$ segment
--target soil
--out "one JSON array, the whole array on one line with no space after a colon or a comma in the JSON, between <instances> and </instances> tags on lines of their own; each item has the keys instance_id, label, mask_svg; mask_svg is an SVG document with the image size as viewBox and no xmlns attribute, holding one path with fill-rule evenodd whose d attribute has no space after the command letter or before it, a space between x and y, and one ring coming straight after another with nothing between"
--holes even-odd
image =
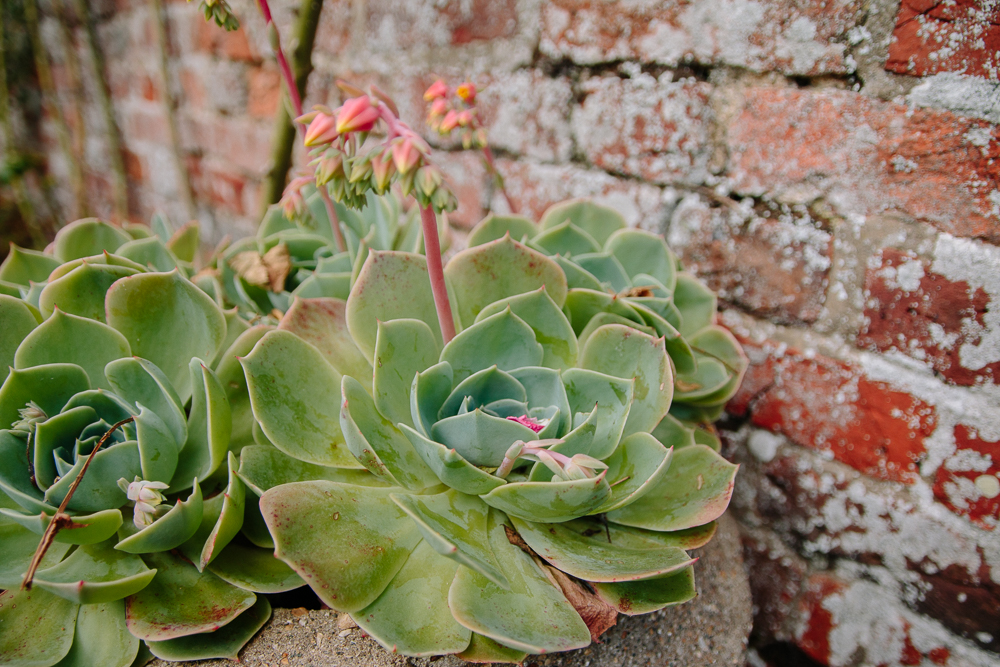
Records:
<instances>
[{"instance_id":1,"label":"soil","mask_svg":"<svg viewBox=\"0 0 1000 667\"><path fill-rule=\"evenodd\" d=\"M751 625L751 602L737 526L733 519L724 515L713 541L692 555L701 557L694 566L699 596L691 602L648 615L633 617L619 616L617 624L602 637L602 642L578 651L541 657L529 656L525 662L526 667L689 667L740 667L745 664L745 652ZM274 609L273 618L239 656L245 667L460 667L468 664L456 658L420 659L392 655L357 628L347 628L351 623L332 610L280 609ZM150 667L232 667L232 661L218 660L185 663L169 663L156 660Z\"/></svg>"}]
</instances>

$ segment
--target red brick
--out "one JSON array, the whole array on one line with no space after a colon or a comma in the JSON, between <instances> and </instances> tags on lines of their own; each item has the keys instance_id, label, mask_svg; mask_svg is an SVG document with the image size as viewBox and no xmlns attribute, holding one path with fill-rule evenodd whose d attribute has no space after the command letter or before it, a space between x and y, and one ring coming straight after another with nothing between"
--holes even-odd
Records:
<instances>
[{"instance_id":1,"label":"red brick","mask_svg":"<svg viewBox=\"0 0 1000 667\"><path fill-rule=\"evenodd\" d=\"M434 156L434 162L444 172L445 181L455 195L458 201L458 208L448 214L449 220L452 224L469 230L486 216L483 207L488 177L482 158L476 152L462 152L437 152Z\"/></svg>"},{"instance_id":2,"label":"red brick","mask_svg":"<svg viewBox=\"0 0 1000 667\"><path fill-rule=\"evenodd\" d=\"M277 66L268 63L258 67L254 67L248 71L248 113L252 116L260 118L272 118L278 109L283 89L280 72Z\"/></svg>"},{"instance_id":3,"label":"red brick","mask_svg":"<svg viewBox=\"0 0 1000 667\"><path fill-rule=\"evenodd\" d=\"M138 142L149 142L164 146L170 146L170 136L168 124L162 106L158 104L143 103L129 105L122 112L123 121L122 130L123 137L127 143Z\"/></svg>"},{"instance_id":4,"label":"red brick","mask_svg":"<svg viewBox=\"0 0 1000 667\"><path fill-rule=\"evenodd\" d=\"M899 10L885 68L896 73L920 76L944 72L983 76L996 81L1000 72L1000 8L978 0L903 0Z\"/></svg>"},{"instance_id":5,"label":"red brick","mask_svg":"<svg viewBox=\"0 0 1000 667\"><path fill-rule=\"evenodd\" d=\"M472 2L449 2L441 9L443 16L447 18L451 36L451 44L458 45L480 41L507 38L517 33L517 0L472 0Z\"/></svg>"},{"instance_id":6,"label":"red brick","mask_svg":"<svg viewBox=\"0 0 1000 667\"><path fill-rule=\"evenodd\" d=\"M750 584L754 614L753 632L755 643L765 644L775 641L787 641L787 628L792 624L787 621L796 614L795 604L807 575L807 564L791 550L776 539L744 534L742 538L744 563L748 572L753 572L755 576L750 578Z\"/></svg>"},{"instance_id":7,"label":"red brick","mask_svg":"<svg viewBox=\"0 0 1000 667\"><path fill-rule=\"evenodd\" d=\"M798 196L829 196L853 213L865 215L895 210L954 234L1000 242L1000 193L1000 129L983 121L961 117L946 111L916 110L900 105L882 102L852 92L761 87L748 90L742 108L728 126L731 183L736 191L749 194L794 193Z\"/></svg>"},{"instance_id":8,"label":"red brick","mask_svg":"<svg viewBox=\"0 0 1000 667\"><path fill-rule=\"evenodd\" d=\"M246 178L206 160L197 160L193 168L190 160L189 165L190 176L196 199L203 202L208 202L225 211L239 215L247 213L244 206L243 191L246 185Z\"/></svg>"},{"instance_id":9,"label":"red brick","mask_svg":"<svg viewBox=\"0 0 1000 667\"><path fill-rule=\"evenodd\" d=\"M592 165L609 171L621 173L660 183L701 183L706 179L711 127L713 116L707 100L712 88L708 83L685 81L670 81L667 75L657 80L647 74L624 80L617 77L604 77L592 79L581 84L581 88L586 97L581 107L573 113L572 124L578 148Z\"/></svg>"},{"instance_id":10,"label":"red brick","mask_svg":"<svg viewBox=\"0 0 1000 667\"><path fill-rule=\"evenodd\" d=\"M190 150L198 150L227 164L230 169L238 169L251 174L261 174L266 167L270 156L270 128L268 123L247 118L239 118L216 116L201 116L190 119L186 125L182 123L182 134L185 140L184 147Z\"/></svg>"},{"instance_id":11,"label":"red brick","mask_svg":"<svg viewBox=\"0 0 1000 667\"><path fill-rule=\"evenodd\" d=\"M831 235L823 229L824 223L812 217L806 208L761 204L753 211L718 206L712 207L698 197L687 197L672 217L668 241L687 269L695 273L725 300L758 316L782 323L812 323L819 317L824 304L833 247Z\"/></svg>"},{"instance_id":12,"label":"red brick","mask_svg":"<svg viewBox=\"0 0 1000 667\"><path fill-rule=\"evenodd\" d=\"M1000 476L1000 442L985 438L973 428L959 423L954 429L956 452L938 468L934 486L935 496L953 511L968 518L974 523L988 529L994 529L1000 521L1000 495L990 496L978 487L993 485Z\"/></svg>"},{"instance_id":13,"label":"red brick","mask_svg":"<svg viewBox=\"0 0 1000 667\"><path fill-rule=\"evenodd\" d=\"M157 84L153 81L151 77L143 75L140 80L142 89L142 97L149 101L159 101L159 92Z\"/></svg>"},{"instance_id":14,"label":"red brick","mask_svg":"<svg viewBox=\"0 0 1000 667\"><path fill-rule=\"evenodd\" d=\"M858 345L880 352L900 352L924 361L951 383L961 385L1000 383L1000 360L972 370L963 366L960 353L963 345L979 345L988 324L983 319L991 307L990 295L981 287L972 288L966 281L952 281L932 271L930 267L912 254L893 249L884 249L881 254L881 264L868 268L865 284L865 325L857 339ZM912 278L903 277L912 273Z\"/></svg>"},{"instance_id":15,"label":"red brick","mask_svg":"<svg viewBox=\"0 0 1000 667\"><path fill-rule=\"evenodd\" d=\"M183 93L183 98L181 101L184 106L195 109L204 109L206 102L206 94L201 76L195 70L185 67L180 69L179 73L179 77Z\"/></svg>"},{"instance_id":16,"label":"red brick","mask_svg":"<svg viewBox=\"0 0 1000 667\"><path fill-rule=\"evenodd\" d=\"M991 565L983 558L977 568L953 563L942 567L925 559L919 563L908 562L908 570L919 574L921 594L913 606L919 611L939 621L951 631L969 639L994 652L1000 652L1000 617L995 612L1000 606L1000 585L993 578ZM933 661L934 651L927 654Z\"/></svg>"},{"instance_id":17,"label":"red brick","mask_svg":"<svg viewBox=\"0 0 1000 667\"><path fill-rule=\"evenodd\" d=\"M548 162L567 162L572 156L572 140L569 117L573 101L573 90L567 79L548 77L538 70L520 70L509 74L500 74L477 81L483 90L477 99L477 107L482 124L488 130L490 143L493 148Z\"/></svg>"},{"instance_id":18,"label":"red brick","mask_svg":"<svg viewBox=\"0 0 1000 667\"><path fill-rule=\"evenodd\" d=\"M231 32L219 27L212 21L205 21L203 14L197 13L193 17L197 49L200 51L233 60L250 62L259 61L260 57L251 46L247 38L244 26Z\"/></svg>"},{"instance_id":19,"label":"red brick","mask_svg":"<svg viewBox=\"0 0 1000 667\"><path fill-rule=\"evenodd\" d=\"M807 582L804 595L800 603L800 610L804 623L796 642L799 647L812 658L822 664L828 664L830 656L830 633L834 628L833 613L823 605L828 598L843 593L846 587L842 581L826 574L815 574Z\"/></svg>"},{"instance_id":20,"label":"red brick","mask_svg":"<svg viewBox=\"0 0 1000 667\"><path fill-rule=\"evenodd\" d=\"M733 3L689 0L659 3L638 3L625 0L558 0L543 5L540 50L546 55L556 58L567 57L583 65L632 59L673 66L691 60L706 64L728 64L755 70L807 75L850 72L844 41L846 31L864 20L864 3L857 0L807 0L793 3L771 0L744 4L734 11Z\"/></svg>"},{"instance_id":21,"label":"red brick","mask_svg":"<svg viewBox=\"0 0 1000 667\"><path fill-rule=\"evenodd\" d=\"M797 444L829 453L836 459L875 479L912 483L919 478L918 462L926 455L925 441L933 432L937 422L935 408L917 398L883 383L869 380L859 367L818 355L808 357L796 351L772 347L772 359L761 359L760 355L751 355L752 365L774 365L773 381L764 383L769 371L747 373L756 385L765 387L753 397L742 391L734 400L737 406L748 406L751 423L781 433Z\"/></svg>"}]
</instances>

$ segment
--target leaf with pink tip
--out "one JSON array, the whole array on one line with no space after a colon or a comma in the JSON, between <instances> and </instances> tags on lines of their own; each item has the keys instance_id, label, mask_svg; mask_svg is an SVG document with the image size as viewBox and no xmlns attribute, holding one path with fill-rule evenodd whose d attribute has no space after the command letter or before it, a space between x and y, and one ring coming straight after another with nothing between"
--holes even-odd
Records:
<instances>
[{"instance_id":1,"label":"leaf with pink tip","mask_svg":"<svg viewBox=\"0 0 1000 667\"><path fill-rule=\"evenodd\" d=\"M646 580L615 583L594 583L594 589L598 596L621 613L628 615L638 615L645 614L689 601L697 595L694 580L693 566L689 566L679 572L662 577Z\"/></svg>"},{"instance_id":2,"label":"leaf with pink tip","mask_svg":"<svg viewBox=\"0 0 1000 667\"><path fill-rule=\"evenodd\" d=\"M55 257L63 262L99 254L105 251L114 252L117 248L131 240L130 236L119 228L96 218L85 218L70 223L58 231L53 244L53 253Z\"/></svg>"}]
</instances>

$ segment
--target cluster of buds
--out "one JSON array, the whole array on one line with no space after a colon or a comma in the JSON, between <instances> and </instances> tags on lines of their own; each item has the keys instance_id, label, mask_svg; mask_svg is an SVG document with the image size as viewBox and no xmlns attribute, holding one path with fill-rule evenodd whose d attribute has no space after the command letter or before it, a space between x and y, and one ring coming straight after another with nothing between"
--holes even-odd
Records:
<instances>
[{"instance_id":1,"label":"cluster of buds","mask_svg":"<svg viewBox=\"0 0 1000 667\"><path fill-rule=\"evenodd\" d=\"M486 130L479 125L475 103L477 91L475 84L468 82L461 84L452 92L440 78L426 90L424 100L430 103L427 120L428 125L440 135L447 136L457 129L460 133L462 144L465 149L476 148L481 149L487 146Z\"/></svg>"},{"instance_id":2,"label":"cluster of buds","mask_svg":"<svg viewBox=\"0 0 1000 667\"><path fill-rule=\"evenodd\" d=\"M609 467L598 459L582 454L576 454L571 457L550 450L549 448L564 441L558 439L546 439L527 442L519 440L512 444L505 454L505 458L495 473L496 477L507 478L517 461L523 459L541 462L550 469L556 478L568 481L579 479L592 479L604 474L596 471L605 470Z\"/></svg>"},{"instance_id":3,"label":"cluster of buds","mask_svg":"<svg viewBox=\"0 0 1000 667\"><path fill-rule=\"evenodd\" d=\"M24 408L17 410L21 418L12 424L11 430L29 434L33 433L37 425L47 420L47 415L42 408L32 401L29 401Z\"/></svg>"},{"instance_id":4,"label":"cluster of buds","mask_svg":"<svg viewBox=\"0 0 1000 667\"><path fill-rule=\"evenodd\" d=\"M233 13L231 8L226 0L202 0L199 7L205 17L205 21L214 20L217 25L228 31L234 31L238 29L240 25L239 21Z\"/></svg>"},{"instance_id":5,"label":"cluster of buds","mask_svg":"<svg viewBox=\"0 0 1000 667\"><path fill-rule=\"evenodd\" d=\"M395 184L403 196L413 195L420 205L433 207L435 211L451 210L457 205L454 197L444 184L442 173L428 161L430 148L424 140L399 119L394 105L385 95L375 90L369 95L355 89L348 90L358 93L334 110L319 105L296 120L307 125L304 143L313 158L311 164L315 169L316 187L326 187L333 198L352 208L362 208L365 204L368 191L383 195ZM289 186L282 201L286 216L301 215L304 211L301 195L302 184L296 178ZM380 120L385 130L385 138L378 141L368 141Z\"/></svg>"},{"instance_id":6,"label":"cluster of buds","mask_svg":"<svg viewBox=\"0 0 1000 667\"><path fill-rule=\"evenodd\" d=\"M136 477L134 481L130 483L124 478L119 479L118 485L126 494L129 500L135 502L133 521L136 527L141 529L152 524L165 510L164 504L165 498L160 491L167 489L169 484L161 482L149 482Z\"/></svg>"}]
</instances>

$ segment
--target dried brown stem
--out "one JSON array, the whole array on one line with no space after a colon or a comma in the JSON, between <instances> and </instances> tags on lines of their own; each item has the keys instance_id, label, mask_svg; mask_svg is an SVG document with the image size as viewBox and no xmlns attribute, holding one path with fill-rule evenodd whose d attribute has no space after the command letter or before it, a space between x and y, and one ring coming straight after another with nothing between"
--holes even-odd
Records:
<instances>
[{"instance_id":1,"label":"dried brown stem","mask_svg":"<svg viewBox=\"0 0 1000 667\"><path fill-rule=\"evenodd\" d=\"M70 528L75 526L71 518L65 511L67 506L87 471L94 457L104 444L115 431L125 424L133 421L135 417L129 417L114 424L100 439L90 454L46 528L39 545L33 557L21 586L21 590L31 590L33 578L45 555L60 530L64 528Z\"/></svg>"}]
</instances>

